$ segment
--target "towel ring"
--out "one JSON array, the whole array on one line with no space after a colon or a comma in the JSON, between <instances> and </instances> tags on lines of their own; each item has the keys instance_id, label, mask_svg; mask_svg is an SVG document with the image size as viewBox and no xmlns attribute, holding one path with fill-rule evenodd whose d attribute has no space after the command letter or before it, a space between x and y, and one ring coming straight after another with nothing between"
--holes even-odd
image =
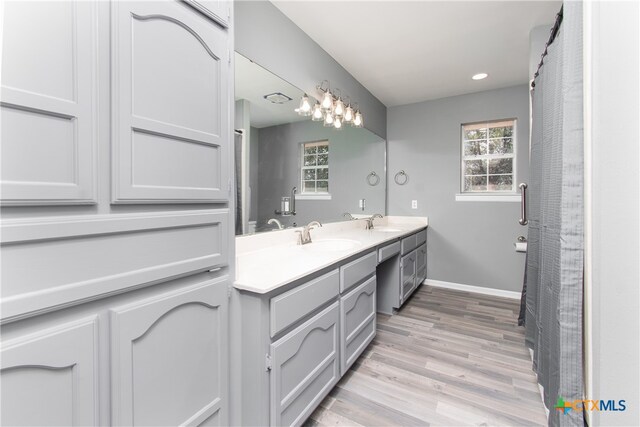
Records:
<instances>
[{"instance_id":1,"label":"towel ring","mask_svg":"<svg viewBox=\"0 0 640 427\"><path fill-rule=\"evenodd\" d=\"M380 178L379 175L377 175L375 171L372 171L367 177L366 179L368 184L371 186L376 186L380 182Z\"/></svg>"},{"instance_id":2,"label":"towel ring","mask_svg":"<svg viewBox=\"0 0 640 427\"><path fill-rule=\"evenodd\" d=\"M394 181L399 185L405 185L407 182L409 178L405 171L404 170L400 170L394 177ZM401 178L404 177L404 179Z\"/></svg>"}]
</instances>

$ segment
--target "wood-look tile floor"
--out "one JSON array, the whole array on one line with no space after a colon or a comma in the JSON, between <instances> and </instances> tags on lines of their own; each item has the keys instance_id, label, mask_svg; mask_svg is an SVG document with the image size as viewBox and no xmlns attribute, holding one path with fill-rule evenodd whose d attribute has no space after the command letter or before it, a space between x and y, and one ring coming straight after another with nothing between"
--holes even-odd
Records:
<instances>
[{"instance_id":1,"label":"wood-look tile floor","mask_svg":"<svg viewBox=\"0 0 640 427\"><path fill-rule=\"evenodd\" d=\"M378 315L378 332L373 342L306 422L307 426L325 425L340 426L420 426L503 425L513 426L547 425L545 410L541 400L528 351L524 343L524 328L517 326L518 301L502 298L432 287L423 284L395 316Z\"/></svg>"}]
</instances>

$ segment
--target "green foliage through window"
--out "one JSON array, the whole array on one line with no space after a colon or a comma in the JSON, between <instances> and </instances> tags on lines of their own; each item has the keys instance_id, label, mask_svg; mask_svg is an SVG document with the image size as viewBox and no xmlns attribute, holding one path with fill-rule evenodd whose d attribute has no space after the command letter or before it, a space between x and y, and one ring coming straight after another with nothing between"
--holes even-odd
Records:
<instances>
[{"instance_id":1,"label":"green foliage through window","mask_svg":"<svg viewBox=\"0 0 640 427\"><path fill-rule=\"evenodd\" d=\"M462 192L515 192L514 170L515 160L515 136L514 129L516 120L504 120L491 122L468 124L462 126Z\"/></svg>"},{"instance_id":2,"label":"green foliage through window","mask_svg":"<svg viewBox=\"0 0 640 427\"><path fill-rule=\"evenodd\" d=\"M303 143L301 149L301 162L302 194L325 194L329 193L329 146L328 141L319 141L321 142Z\"/></svg>"}]
</instances>

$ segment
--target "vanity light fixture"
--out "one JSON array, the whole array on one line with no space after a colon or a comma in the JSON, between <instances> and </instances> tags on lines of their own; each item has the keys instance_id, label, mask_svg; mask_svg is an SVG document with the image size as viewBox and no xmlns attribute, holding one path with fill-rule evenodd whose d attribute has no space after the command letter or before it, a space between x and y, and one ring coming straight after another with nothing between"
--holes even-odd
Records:
<instances>
[{"instance_id":1,"label":"vanity light fixture","mask_svg":"<svg viewBox=\"0 0 640 427\"><path fill-rule=\"evenodd\" d=\"M334 125L335 129L339 130L342 129L342 121L343 121L341 117L337 116L334 120Z\"/></svg>"},{"instance_id":2,"label":"vanity light fixture","mask_svg":"<svg viewBox=\"0 0 640 427\"><path fill-rule=\"evenodd\" d=\"M353 109L350 104L348 104L345 110L344 115L344 122L349 123L350 123L353 121L354 117L354 113Z\"/></svg>"},{"instance_id":3,"label":"vanity light fixture","mask_svg":"<svg viewBox=\"0 0 640 427\"><path fill-rule=\"evenodd\" d=\"M344 104L341 98L339 96L338 98L335 102L334 107L334 114L339 117L343 117L345 110Z\"/></svg>"},{"instance_id":4,"label":"vanity light fixture","mask_svg":"<svg viewBox=\"0 0 640 427\"><path fill-rule=\"evenodd\" d=\"M316 102L312 109L312 120L315 121L321 121L324 119L324 115L320 102Z\"/></svg>"},{"instance_id":5,"label":"vanity light fixture","mask_svg":"<svg viewBox=\"0 0 640 427\"><path fill-rule=\"evenodd\" d=\"M488 74L486 73L479 73L472 76L473 81L474 80L482 80L488 77Z\"/></svg>"},{"instance_id":6,"label":"vanity light fixture","mask_svg":"<svg viewBox=\"0 0 640 427\"><path fill-rule=\"evenodd\" d=\"M324 126L327 127L333 126L334 122L334 117L332 111L327 111L324 118Z\"/></svg>"},{"instance_id":7,"label":"vanity light fixture","mask_svg":"<svg viewBox=\"0 0 640 427\"><path fill-rule=\"evenodd\" d=\"M333 97L330 91L327 89L322 98L322 108L326 111L327 111L331 109L333 105Z\"/></svg>"},{"instance_id":8,"label":"vanity light fixture","mask_svg":"<svg viewBox=\"0 0 640 427\"><path fill-rule=\"evenodd\" d=\"M362 115L359 110L355 113L353 121L353 127L360 128L364 127L363 126L363 119Z\"/></svg>"},{"instance_id":9,"label":"vanity light fixture","mask_svg":"<svg viewBox=\"0 0 640 427\"><path fill-rule=\"evenodd\" d=\"M305 93L301 99L300 104L298 111L298 114L302 116L307 116L311 115L311 110L312 108L309 101L309 98L306 93Z\"/></svg>"},{"instance_id":10,"label":"vanity light fixture","mask_svg":"<svg viewBox=\"0 0 640 427\"><path fill-rule=\"evenodd\" d=\"M301 116L311 116L312 121L322 121L325 127L332 127L335 129L342 129L345 124L349 124L353 127L359 128L363 128L363 116L360 111L357 103L352 103L348 96L342 97L338 88L332 91L328 80L324 80L317 86L317 90L321 93L320 100L311 106L309 98L305 92L300 102L300 107L294 110Z\"/></svg>"}]
</instances>

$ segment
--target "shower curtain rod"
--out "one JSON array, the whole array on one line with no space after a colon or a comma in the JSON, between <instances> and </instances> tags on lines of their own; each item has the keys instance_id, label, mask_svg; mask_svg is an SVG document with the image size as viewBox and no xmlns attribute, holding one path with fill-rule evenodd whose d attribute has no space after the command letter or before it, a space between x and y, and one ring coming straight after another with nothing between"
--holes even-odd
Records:
<instances>
[{"instance_id":1,"label":"shower curtain rod","mask_svg":"<svg viewBox=\"0 0 640 427\"><path fill-rule=\"evenodd\" d=\"M548 52L548 48L554 41L560 28L563 18L563 5L560 10L556 16L556 19L553 27L552 27L550 36L545 46L544 52L542 53L540 62L538 66L534 75L533 81L531 83L531 87L535 89L535 80L538 76L541 68L544 62L544 58Z\"/></svg>"}]
</instances>

